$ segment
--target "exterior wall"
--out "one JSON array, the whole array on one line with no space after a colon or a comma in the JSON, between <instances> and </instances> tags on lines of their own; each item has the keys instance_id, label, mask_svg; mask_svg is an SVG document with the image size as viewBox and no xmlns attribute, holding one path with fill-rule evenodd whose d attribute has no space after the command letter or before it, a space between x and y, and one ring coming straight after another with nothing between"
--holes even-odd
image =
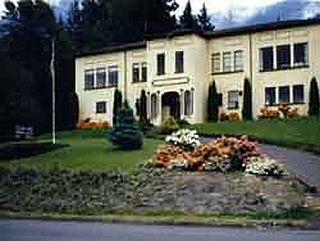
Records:
<instances>
[{"instance_id":1,"label":"exterior wall","mask_svg":"<svg viewBox=\"0 0 320 241\"><path fill-rule=\"evenodd\" d=\"M162 120L162 108L161 99L163 95L169 92L179 93L181 118L193 123L199 123L205 121L207 112L206 108L207 104L208 88L210 82L215 81L218 92L223 93L223 100L221 111L229 112L237 112L241 115L243 94L239 98L239 109L228 109L228 91L243 91L244 78L251 80L253 91L253 113L256 118L259 114L260 109L265 107L265 87L277 87L276 100L278 96L278 87L288 85L290 86L290 95L291 101L293 94L292 86L298 84L304 84L304 104L291 105L298 108L300 114L307 114L310 79L315 76L320 83L320 25L313 25L280 30L268 31L251 34L245 34L223 37L215 37L209 40L194 34L190 34L168 38L150 40L146 42L146 48L134 49L85 57L76 58L76 91L79 97L80 109L80 121L89 117L96 121L107 121L112 124L113 95L116 87L111 87L102 89L84 90L84 70L105 67L107 76L109 66L118 65L119 71L118 88L129 102L130 106L135 110L135 103L144 88L147 94L148 117L151 118L151 95L155 94L157 98L157 117L150 120L156 124L160 124ZM288 44L300 43L308 41L309 66L301 68L292 68L285 70L260 71L259 48ZM223 64L222 57L223 52L232 52L231 61L234 65L234 51L243 50L243 71L231 72L212 73L212 66L211 55L215 53L221 53L221 69ZM147 82L133 83L132 71L133 63L147 63ZM193 95L193 112L190 116L185 115L184 95L185 91L191 91ZM184 73L175 73L175 51L184 51ZM157 75L157 56L160 52L165 54L165 75ZM107 101L107 114L95 114L95 106L97 101Z\"/></svg>"}]
</instances>

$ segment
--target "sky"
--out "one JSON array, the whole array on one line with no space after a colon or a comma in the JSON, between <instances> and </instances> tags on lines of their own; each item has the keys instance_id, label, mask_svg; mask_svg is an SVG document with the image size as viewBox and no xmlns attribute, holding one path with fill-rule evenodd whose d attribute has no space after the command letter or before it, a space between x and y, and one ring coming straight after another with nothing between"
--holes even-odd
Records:
<instances>
[{"instance_id":1,"label":"sky","mask_svg":"<svg viewBox=\"0 0 320 241\"><path fill-rule=\"evenodd\" d=\"M320 12L320 0L191 0L192 9L194 14L197 14L204 3L206 4L209 14L213 16L214 23L219 27L223 27L235 25L239 25L247 23L251 24L250 19L255 21L258 19L265 19L265 21L276 20L276 15L284 15L289 18L300 17L306 18L312 16L317 12ZM188 0L175 0L180 6L176 13L177 16L180 16ZM45 0L55 5L59 5L60 1L64 1L59 7L67 5L68 0ZM5 0L0 0L0 12L4 11L4 4ZM18 0L12 0L15 2ZM299 11L299 14L295 13Z\"/></svg>"}]
</instances>

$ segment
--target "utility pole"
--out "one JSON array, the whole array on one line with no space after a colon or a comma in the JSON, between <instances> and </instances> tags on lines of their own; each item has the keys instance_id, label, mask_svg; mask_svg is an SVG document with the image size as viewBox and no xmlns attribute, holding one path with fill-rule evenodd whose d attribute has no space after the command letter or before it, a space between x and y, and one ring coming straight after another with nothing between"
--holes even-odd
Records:
<instances>
[{"instance_id":1,"label":"utility pole","mask_svg":"<svg viewBox=\"0 0 320 241\"><path fill-rule=\"evenodd\" d=\"M51 67L52 86L52 144L56 144L56 111L55 104L56 106L56 101L55 94L56 96L55 83L55 42L53 37L52 42L52 48Z\"/></svg>"}]
</instances>

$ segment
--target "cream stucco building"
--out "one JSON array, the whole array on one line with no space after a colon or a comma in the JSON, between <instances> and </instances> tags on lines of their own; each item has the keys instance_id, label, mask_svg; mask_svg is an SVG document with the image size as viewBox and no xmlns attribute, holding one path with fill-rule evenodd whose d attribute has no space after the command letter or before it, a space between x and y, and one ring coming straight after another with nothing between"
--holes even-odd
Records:
<instances>
[{"instance_id":1,"label":"cream stucco building","mask_svg":"<svg viewBox=\"0 0 320 241\"><path fill-rule=\"evenodd\" d=\"M178 118L184 119L192 123L202 122L206 120L208 87L211 82L215 81L220 97L221 110L228 112L241 112L242 106L243 84L245 77L251 81L253 92L253 113L256 118L262 107L274 108L278 103L287 103L298 108L300 114L306 114L309 92L309 84L312 77L316 77L320 82L320 20L308 20L286 21L201 33L187 30L158 35L148 36L141 42L87 52L79 55L76 60L76 91L79 97L80 109L80 120L91 118L96 121L107 121L112 123L113 94L116 88L120 90L134 110L142 89L146 91L148 117L155 124L160 124L164 117L170 114Z\"/></svg>"}]
</instances>

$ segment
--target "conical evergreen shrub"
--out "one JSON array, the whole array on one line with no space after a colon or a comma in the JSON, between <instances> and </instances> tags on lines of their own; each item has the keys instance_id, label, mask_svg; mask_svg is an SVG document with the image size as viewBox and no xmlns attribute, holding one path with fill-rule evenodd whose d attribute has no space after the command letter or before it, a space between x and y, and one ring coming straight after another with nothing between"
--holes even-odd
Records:
<instances>
[{"instance_id":1,"label":"conical evergreen shrub","mask_svg":"<svg viewBox=\"0 0 320 241\"><path fill-rule=\"evenodd\" d=\"M319 92L318 84L316 78L313 78L311 81L310 85L309 100L309 108L308 112L309 116L319 116L320 109Z\"/></svg>"},{"instance_id":2,"label":"conical evergreen shrub","mask_svg":"<svg viewBox=\"0 0 320 241\"><path fill-rule=\"evenodd\" d=\"M112 129L109 135L109 139L113 144L113 145L117 146L121 149L127 150L140 149L143 144L143 134L140 129L134 117L133 111L128 104L126 100L123 106L118 113L117 120Z\"/></svg>"},{"instance_id":3,"label":"conical evergreen shrub","mask_svg":"<svg viewBox=\"0 0 320 241\"><path fill-rule=\"evenodd\" d=\"M252 120L252 91L251 84L249 80L250 79L245 78L244 83L244 92L243 101L242 118L245 120Z\"/></svg>"}]
</instances>

